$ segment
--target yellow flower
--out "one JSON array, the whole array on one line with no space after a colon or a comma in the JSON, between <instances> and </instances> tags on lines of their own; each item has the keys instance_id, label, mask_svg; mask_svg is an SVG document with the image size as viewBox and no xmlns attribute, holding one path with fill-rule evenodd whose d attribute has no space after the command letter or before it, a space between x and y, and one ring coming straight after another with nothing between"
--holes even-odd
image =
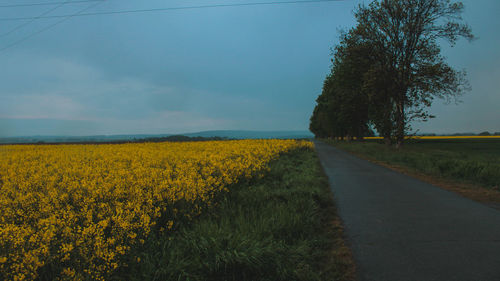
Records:
<instances>
[{"instance_id":1,"label":"yellow flower","mask_svg":"<svg viewBox=\"0 0 500 281\"><path fill-rule=\"evenodd\" d=\"M137 243L143 244L152 230L175 231L173 227L178 218L191 219L217 203L214 199L218 193L230 191L231 187L243 179L263 176L268 169L268 163L288 151L298 148L309 148L313 146L312 142L288 140L240 140L185 143L154 143L103 145L0 145L0 249L9 249L9 259L0 256L0 275L10 280L36 280L38 270L41 266L60 263L69 260L79 268L63 268L60 275L73 279L90 279L103 280L122 263L130 248Z\"/></svg>"}]
</instances>

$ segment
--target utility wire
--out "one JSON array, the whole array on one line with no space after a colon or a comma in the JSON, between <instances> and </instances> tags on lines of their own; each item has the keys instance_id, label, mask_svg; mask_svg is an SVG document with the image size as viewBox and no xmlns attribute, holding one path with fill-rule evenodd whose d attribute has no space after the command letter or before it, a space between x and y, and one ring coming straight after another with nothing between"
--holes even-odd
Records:
<instances>
[{"instance_id":1,"label":"utility wire","mask_svg":"<svg viewBox=\"0 0 500 281\"><path fill-rule=\"evenodd\" d=\"M77 1L73 1L59 2L55 2L35 3L18 4L0 5L0 8L6 8L25 7L36 6L40 6L57 5L65 3L69 4L78 3L96 2L105 1L103 0L81 0Z\"/></svg>"},{"instance_id":2,"label":"utility wire","mask_svg":"<svg viewBox=\"0 0 500 281\"><path fill-rule=\"evenodd\" d=\"M82 13L75 15L71 15L76 17L101 15L124 14L137 13L154 12L158 12L178 10L199 9L211 8L234 7L250 6L269 5L292 4L301 4L325 2L332 2L347 1L345 0L293 0L291 1L281 1L265 2L243 3L221 4L217 4L194 6L184 6L178 7L158 8L144 9L128 10L116 11L100 12ZM11 18L0 18L0 21L8 21L29 20L34 18L32 17L13 17ZM69 15L53 15L49 16L38 17L37 19L64 18Z\"/></svg>"},{"instance_id":3,"label":"utility wire","mask_svg":"<svg viewBox=\"0 0 500 281\"><path fill-rule=\"evenodd\" d=\"M16 45L21 43L30 38L48 30L65 21L71 18L79 15L92 8L96 7L96 6L101 4L107 0L103 0L103 1L98 2L84 8L73 14L67 15L61 19L56 22L41 29L32 33L27 36L20 39L10 44L5 46L0 49L0 53Z\"/></svg>"},{"instance_id":4,"label":"utility wire","mask_svg":"<svg viewBox=\"0 0 500 281\"><path fill-rule=\"evenodd\" d=\"M7 32L2 34L0 34L0 38L8 35L26 26L40 18L48 14L66 4L70 2L69 0L68 1L62 2L60 2L57 6L52 8L48 10L36 17L24 23L19 25Z\"/></svg>"}]
</instances>

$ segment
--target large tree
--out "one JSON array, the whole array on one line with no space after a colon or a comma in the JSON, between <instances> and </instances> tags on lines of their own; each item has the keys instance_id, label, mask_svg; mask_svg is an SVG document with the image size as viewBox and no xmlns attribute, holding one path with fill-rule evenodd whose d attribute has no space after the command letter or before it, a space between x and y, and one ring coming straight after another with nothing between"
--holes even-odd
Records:
<instances>
[{"instance_id":1,"label":"large tree","mask_svg":"<svg viewBox=\"0 0 500 281\"><path fill-rule=\"evenodd\" d=\"M368 47L357 43L358 39L351 32L341 34L340 44L333 51L334 55L332 61L331 74L325 78L322 93L317 100L317 104L311 118L310 129L317 136L340 137L350 139L354 137L361 139L369 132L368 127L368 97L364 91L362 91L363 82L360 78L370 65L367 54L371 51Z\"/></svg>"},{"instance_id":2,"label":"large tree","mask_svg":"<svg viewBox=\"0 0 500 281\"><path fill-rule=\"evenodd\" d=\"M376 129L379 135L383 137L387 145L391 145L395 129L395 112L394 99L392 95L394 91L391 87L392 73L388 72L383 61L375 61L363 75L363 90L368 97L369 103L368 113L371 125Z\"/></svg>"},{"instance_id":3,"label":"large tree","mask_svg":"<svg viewBox=\"0 0 500 281\"><path fill-rule=\"evenodd\" d=\"M333 84L337 92L337 101L340 120L339 121L346 125L346 133L348 138L355 137L358 139L362 139L368 131L368 121L369 123L368 113L369 101L366 92L362 91L363 85L363 80L361 78L370 66L371 62L370 50L369 46L359 43L360 38L351 31L342 34L340 43L335 49L332 68Z\"/></svg>"},{"instance_id":4,"label":"large tree","mask_svg":"<svg viewBox=\"0 0 500 281\"><path fill-rule=\"evenodd\" d=\"M373 47L373 57L380 62L364 77L368 83L366 88L377 89L374 100L386 105L385 111L381 112L378 121L378 125L386 134L388 130L394 130L398 148L402 143L410 120L415 119L425 120L430 117L426 110L431 104L434 98L451 98L461 95L468 87L464 72L456 71L446 63L439 45L439 40L445 40L454 45L460 36L470 40L474 38L468 25L463 22L461 17L464 7L461 2L453 2L449 0L382 0L372 2L369 6L360 5L355 14L357 25L354 31L361 39L362 43ZM381 94L381 86L386 88L385 94Z\"/></svg>"}]
</instances>

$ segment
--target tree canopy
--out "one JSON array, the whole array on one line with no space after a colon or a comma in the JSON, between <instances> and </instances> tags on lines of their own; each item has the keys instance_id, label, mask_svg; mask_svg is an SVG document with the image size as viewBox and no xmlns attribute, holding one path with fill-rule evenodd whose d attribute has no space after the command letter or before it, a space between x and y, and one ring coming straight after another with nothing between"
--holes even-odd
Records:
<instances>
[{"instance_id":1,"label":"tree canopy","mask_svg":"<svg viewBox=\"0 0 500 281\"><path fill-rule=\"evenodd\" d=\"M375 128L380 135L387 139L388 143L393 139L399 147L403 143L404 137L410 128L410 122L414 120L425 121L433 117L427 110L435 98L451 100L456 98L470 88L464 71L457 71L447 64L441 53L440 42L447 41L453 46L459 38L474 39L470 28L461 17L464 7L462 3L448 0L384 0L372 2L368 5L361 5L355 10L356 26L341 35L339 45L334 48L330 75L326 79L316 107L311 118L311 130L316 136L341 137L361 137L369 132L369 127Z\"/></svg>"}]
</instances>

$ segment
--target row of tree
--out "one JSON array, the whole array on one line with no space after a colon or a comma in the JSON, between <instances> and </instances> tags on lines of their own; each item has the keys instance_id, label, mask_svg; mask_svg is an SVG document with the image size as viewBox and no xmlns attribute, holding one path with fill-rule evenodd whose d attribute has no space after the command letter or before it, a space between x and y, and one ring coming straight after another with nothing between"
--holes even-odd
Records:
<instances>
[{"instance_id":1,"label":"row of tree","mask_svg":"<svg viewBox=\"0 0 500 281\"><path fill-rule=\"evenodd\" d=\"M331 72L324 81L322 92L316 100L317 104L310 119L310 130L318 137L343 138L361 138L373 134L372 128L390 144L395 143L399 148L410 128L410 122L416 120L424 121L434 117L426 111L436 97L450 101L456 98L470 88L464 71L456 71L446 63L439 45L440 41L447 41L453 46L461 36L469 40L474 40L470 27L464 23L461 17L464 7L462 3L448 0L382 0L373 2L367 6L361 5L355 10L356 26L340 35L340 42L332 51L332 61Z\"/></svg>"}]
</instances>

